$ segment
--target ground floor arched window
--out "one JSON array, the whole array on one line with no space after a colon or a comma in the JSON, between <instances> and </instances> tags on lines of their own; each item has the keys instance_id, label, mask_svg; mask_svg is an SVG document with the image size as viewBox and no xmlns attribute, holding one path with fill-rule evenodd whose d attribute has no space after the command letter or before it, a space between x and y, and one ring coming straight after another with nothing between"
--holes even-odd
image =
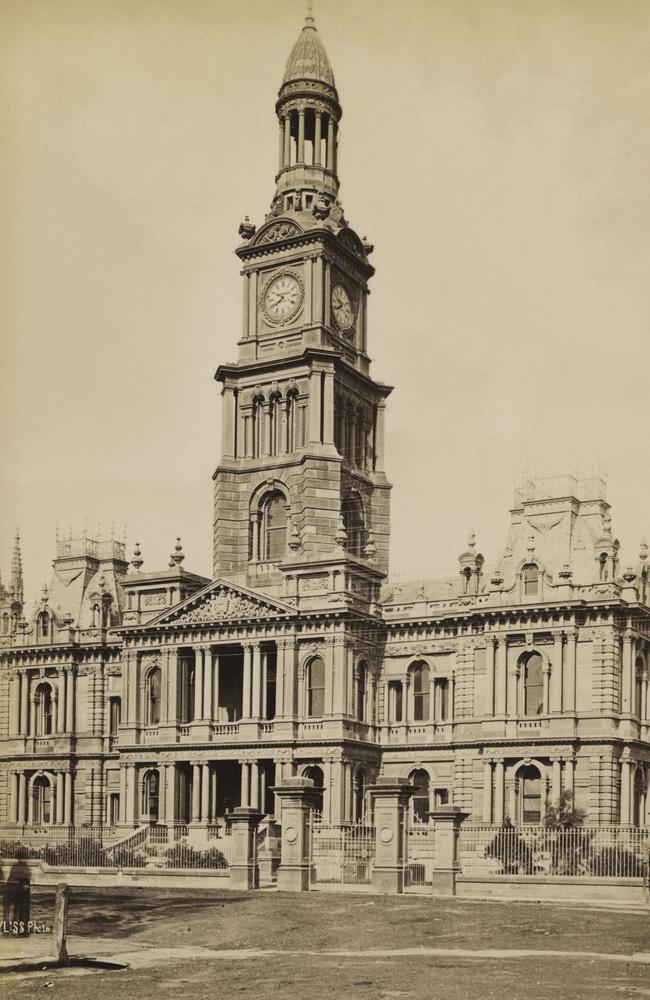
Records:
<instances>
[{"instance_id":1,"label":"ground floor arched window","mask_svg":"<svg viewBox=\"0 0 650 1000\"><path fill-rule=\"evenodd\" d=\"M157 770L150 770L144 775L142 790L142 816L152 822L158 821L159 816L159 806L160 784L159 774Z\"/></svg>"},{"instance_id":2,"label":"ground floor arched window","mask_svg":"<svg viewBox=\"0 0 650 1000\"><path fill-rule=\"evenodd\" d=\"M634 778L633 789L632 814L632 822L634 826L638 828L644 825L644 819L646 788L642 768L637 767Z\"/></svg>"},{"instance_id":3,"label":"ground floor arched window","mask_svg":"<svg viewBox=\"0 0 650 1000\"><path fill-rule=\"evenodd\" d=\"M359 768L356 772L354 780L354 811L353 820L358 821L363 820L365 815L365 797L366 787L368 783L367 778L367 774L363 768Z\"/></svg>"},{"instance_id":4,"label":"ground floor arched window","mask_svg":"<svg viewBox=\"0 0 650 1000\"><path fill-rule=\"evenodd\" d=\"M316 808L321 810L323 805L324 774L322 768L317 765L312 765L305 768L302 776L313 781L315 787L319 793L319 799L316 803Z\"/></svg>"},{"instance_id":5,"label":"ground floor arched window","mask_svg":"<svg viewBox=\"0 0 650 1000\"><path fill-rule=\"evenodd\" d=\"M542 777L538 768L533 765L526 765L519 773L521 810L521 821L525 824L540 824L542 819L542 792L543 786Z\"/></svg>"},{"instance_id":6,"label":"ground floor arched window","mask_svg":"<svg viewBox=\"0 0 650 1000\"><path fill-rule=\"evenodd\" d=\"M429 780L429 775L427 771L423 769L413 771L410 777L411 784L415 786L415 791L411 799L413 820L417 823L424 823L428 822L428 816L430 809Z\"/></svg>"},{"instance_id":7,"label":"ground floor arched window","mask_svg":"<svg viewBox=\"0 0 650 1000\"><path fill-rule=\"evenodd\" d=\"M49 779L44 775L39 775L34 780L32 784L32 821L34 825L45 825L50 824L53 820L52 808L53 804L52 788Z\"/></svg>"}]
</instances>

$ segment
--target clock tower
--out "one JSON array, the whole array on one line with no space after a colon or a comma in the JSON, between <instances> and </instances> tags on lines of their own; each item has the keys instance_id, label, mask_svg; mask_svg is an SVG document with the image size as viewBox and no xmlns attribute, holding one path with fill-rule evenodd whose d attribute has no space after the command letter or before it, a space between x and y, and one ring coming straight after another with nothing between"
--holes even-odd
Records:
<instances>
[{"instance_id":1,"label":"clock tower","mask_svg":"<svg viewBox=\"0 0 650 1000\"><path fill-rule=\"evenodd\" d=\"M238 361L220 366L215 377L222 384L223 408L222 458L214 476L214 575L252 586L278 590L291 566L337 561L375 577L388 571L390 485L384 473L384 405L391 388L371 379L367 344L368 282L375 271L368 260L373 248L348 225L339 197L338 138L342 112L329 60L310 14L291 52L275 107L278 120L278 166L271 208L259 228L247 219L240 226L241 243L236 252L242 263L243 315Z\"/></svg>"}]
</instances>

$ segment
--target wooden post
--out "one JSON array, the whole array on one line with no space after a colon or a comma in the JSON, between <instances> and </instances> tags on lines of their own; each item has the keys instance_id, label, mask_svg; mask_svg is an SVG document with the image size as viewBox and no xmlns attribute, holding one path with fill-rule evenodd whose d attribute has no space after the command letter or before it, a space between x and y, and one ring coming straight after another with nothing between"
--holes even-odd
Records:
<instances>
[{"instance_id":1,"label":"wooden post","mask_svg":"<svg viewBox=\"0 0 650 1000\"><path fill-rule=\"evenodd\" d=\"M69 964L69 958L66 945L67 935L67 926L70 892L70 886L64 883L56 886L53 933L55 944L55 953L59 964L65 965Z\"/></svg>"}]
</instances>

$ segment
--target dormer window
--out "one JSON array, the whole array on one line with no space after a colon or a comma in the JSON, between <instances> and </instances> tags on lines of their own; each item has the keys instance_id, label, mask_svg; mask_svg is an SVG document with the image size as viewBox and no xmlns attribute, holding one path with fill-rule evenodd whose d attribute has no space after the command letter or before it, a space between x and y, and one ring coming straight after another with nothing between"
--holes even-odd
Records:
<instances>
[{"instance_id":1,"label":"dormer window","mask_svg":"<svg viewBox=\"0 0 650 1000\"><path fill-rule=\"evenodd\" d=\"M608 555L606 552L602 552L599 557L599 579L602 581L606 581L608 578L608 569L607 565L608 561Z\"/></svg>"},{"instance_id":2,"label":"dormer window","mask_svg":"<svg viewBox=\"0 0 650 1000\"><path fill-rule=\"evenodd\" d=\"M45 610L39 617L39 626L40 634L41 638L49 638L50 632L50 619L49 615Z\"/></svg>"},{"instance_id":3,"label":"dormer window","mask_svg":"<svg viewBox=\"0 0 650 1000\"><path fill-rule=\"evenodd\" d=\"M524 566L522 572L524 596L534 596L539 594L539 568L534 564L529 564Z\"/></svg>"}]
</instances>

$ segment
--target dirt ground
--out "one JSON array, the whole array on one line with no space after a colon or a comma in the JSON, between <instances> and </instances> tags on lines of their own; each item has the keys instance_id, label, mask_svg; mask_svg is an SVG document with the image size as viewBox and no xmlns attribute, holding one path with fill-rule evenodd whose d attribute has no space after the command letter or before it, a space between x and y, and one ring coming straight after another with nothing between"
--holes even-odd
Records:
<instances>
[{"instance_id":1,"label":"dirt ground","mask_svg":"<svg viewBox=\"0 0 650 1000\"><path fill-rule=\"evenodd\" d=\"M240 894L226 891L198 893L148 889L96 890L73 889L69 931L76 951L88 953L95 941L110 941L115 952L165 948L172 951L147 967L112 971L62 970L1 976L0 995L6 1000L25 1000L47 988L48 994L72 1000L112 998L118 990L126 1000L135 1000L178 995L191 998L253 996L258 1000L322 1000L344 996L353 1000L401 998L444 1000L508 998L512 1000L558 1000L565 997L588 1000L650 997L650 964L614 958L650 951L650 913L556 904L432 899L418 896L384 897L314 892L300 895L266 892ZM174 950L191 948L222 951L258 949L288 953L262 956L175 957ZM493 949L524 949L562 954L492 957L475 953ZM51 895L34 893L32 916L48 915ZM455 949L456 955L390 954L398 949Z\"/></svg>"}]
</instances>

